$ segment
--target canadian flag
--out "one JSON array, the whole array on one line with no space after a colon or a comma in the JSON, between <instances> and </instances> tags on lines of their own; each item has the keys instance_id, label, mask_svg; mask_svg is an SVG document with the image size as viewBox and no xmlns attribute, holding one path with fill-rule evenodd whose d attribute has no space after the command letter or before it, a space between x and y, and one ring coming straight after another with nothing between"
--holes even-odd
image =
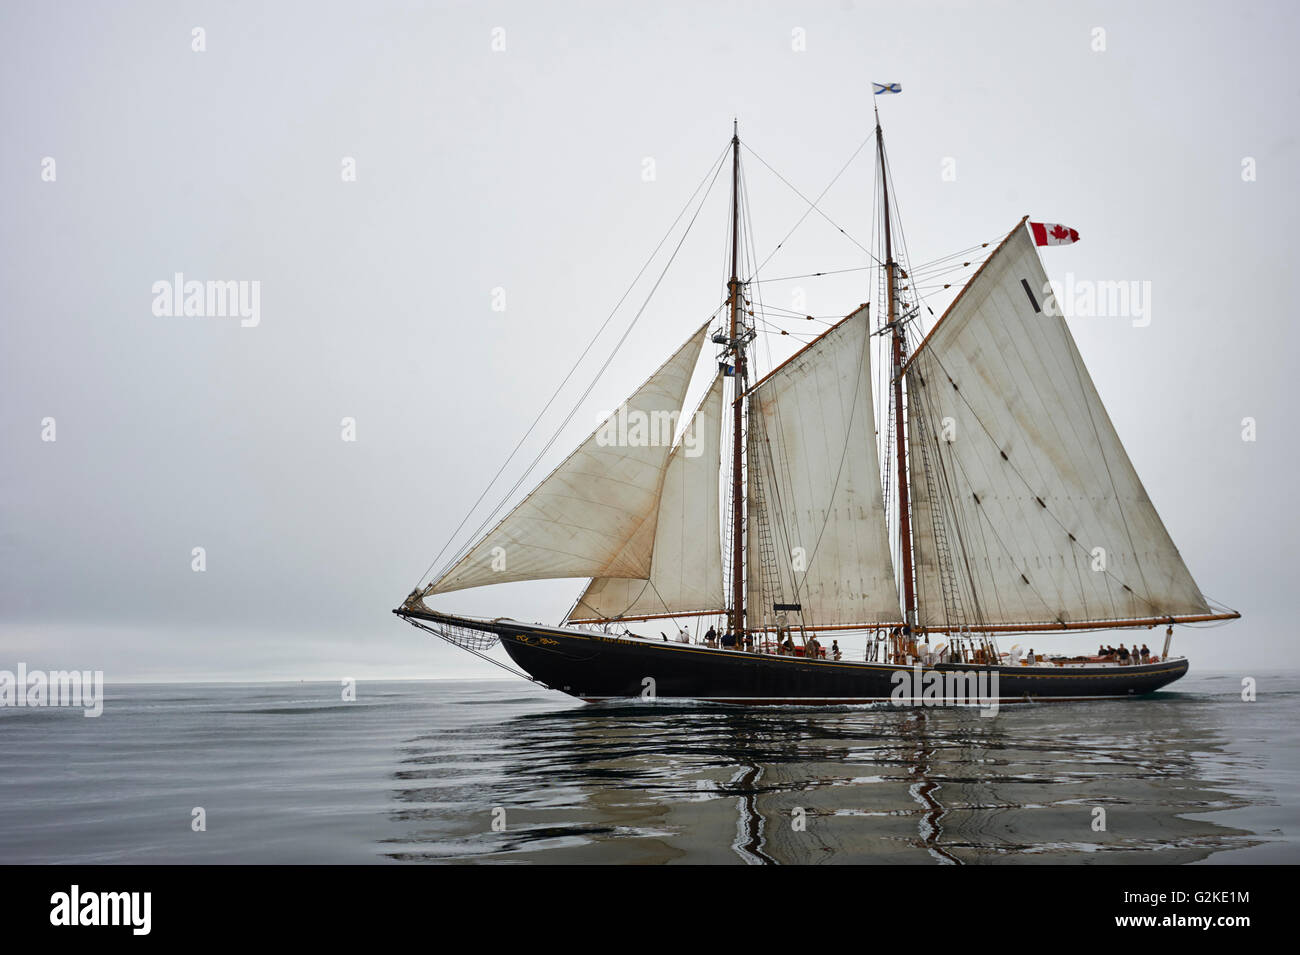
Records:
<instances>
[{"instance_id":1,"label":"canadian flag","mask_svg":"<svg viewBox=\"0 0 1300 955\"><path fill-rule=\"evenodd\" d=\"M1036 245L1040 246L1073 244L1079 240L1079 234L1075 229L1059 224L1029 222Z\"/></svg>"}]
</instances>

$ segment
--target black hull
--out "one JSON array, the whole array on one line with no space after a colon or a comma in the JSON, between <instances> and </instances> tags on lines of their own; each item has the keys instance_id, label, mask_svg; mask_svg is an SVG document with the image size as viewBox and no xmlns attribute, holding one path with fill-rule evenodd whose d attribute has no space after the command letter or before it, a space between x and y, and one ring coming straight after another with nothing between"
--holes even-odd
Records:
<instances>
[{"instance_id":1,"label":"black hull","mask_svg":"<svg viewBox=\"0 0 1300 955\"><path fill-rule=\"evenodd\" d=\"M912 668L848 661L810 660L584 632L499 620L475 623L475 627L497 634L512 660L541 684L588 701L657 698L744 704L850 704L886 701L923 704L937 701L975 703L971 691L978 685L983 703L995 696L1000 703L1078 700L1139 696L1155 692L1188 672L1186 659L1134 666L982 666L951 664ZM954 679L958 674L978 676L978 682ZM908 672L906 683L898 674Z\"/></svg>"}]
</instances>

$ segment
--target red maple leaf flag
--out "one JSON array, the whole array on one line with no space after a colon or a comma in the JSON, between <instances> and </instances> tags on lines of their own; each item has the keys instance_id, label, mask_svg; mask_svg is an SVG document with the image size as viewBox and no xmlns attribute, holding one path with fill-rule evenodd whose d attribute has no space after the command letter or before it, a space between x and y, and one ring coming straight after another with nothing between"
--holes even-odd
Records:
<instances>
[{"instance_id":1,"label":"red maple leaf flag","mask_svg":"<svg viewBox=\"0 0 1300 955\"><path fill-rule=\"evenodd\" d=\"M1029 222L1036 245L1040 246L1073 244L1079 240L1079 234L1075 229L1059 224Z\"/></svg>"}]
</instances>

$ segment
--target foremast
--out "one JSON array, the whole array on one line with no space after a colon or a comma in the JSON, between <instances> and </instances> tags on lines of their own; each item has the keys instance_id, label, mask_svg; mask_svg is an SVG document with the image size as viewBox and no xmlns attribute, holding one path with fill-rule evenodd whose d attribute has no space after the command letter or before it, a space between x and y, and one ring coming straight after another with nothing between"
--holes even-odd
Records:
<instances>
[{"instance_id":1,"label":"foremast","mask_svg":"<svg viewBox=\"0 0 1300 955\"><path fill-rule=\"evenodd\" d=\"M743 473L744 447L743 395L746 369L745 340L741 317L741 285L738 274L739 230L739 152L738 123L733 119L732 159L733 168L732 238L731 243L731 274L728 284L730 307L729 343L734 356L733 383L733 423L731 497L732 506L731 521L732 560L731 569L731 603L730 630L742 643L745 625L744 511Z\"/></svg>"}]
</instances>

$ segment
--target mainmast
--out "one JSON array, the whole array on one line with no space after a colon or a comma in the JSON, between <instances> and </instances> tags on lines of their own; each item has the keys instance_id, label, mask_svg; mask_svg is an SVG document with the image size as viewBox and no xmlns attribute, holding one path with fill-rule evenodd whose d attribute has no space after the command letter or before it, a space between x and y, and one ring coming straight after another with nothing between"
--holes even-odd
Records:
<instances>
[{"instance_id":1,"label":"mainmast","mask_svg":"<svg viewBox=\"0 0 1300 955\"><path fill-rule=\"evenodd\" d=\"M900 550L905 622L914 628L916 623L916 603L913 575L913 557L911 537L911 523L903 393L904 341L902 325L897 319L896 278L897 265L892 254L892 235L888 177L883 146L883 136L877 107L875 111L877 144L882 188L887 286L887 328L891 329L892 351L892 375L896 468L897 472Z\"/></svg>"},{"instance_id":2,"label":"mainmast","mask_svg":"<svg viewBox=\"0 0 1300 955\"><path fill-rule=\"evenodd\" d=\"M731 276L728 284L731 310L729 339L734 352L732 497L732 605L731 632L736 635L738 644L742 644L745 624L744 606L745 592L743 531L743 403L741 399L745 372L745 350L740 317L741 284L738 277L739 219L739 152L738 123L733 119L733 196Z\"/></svg>"}]
</instances>

